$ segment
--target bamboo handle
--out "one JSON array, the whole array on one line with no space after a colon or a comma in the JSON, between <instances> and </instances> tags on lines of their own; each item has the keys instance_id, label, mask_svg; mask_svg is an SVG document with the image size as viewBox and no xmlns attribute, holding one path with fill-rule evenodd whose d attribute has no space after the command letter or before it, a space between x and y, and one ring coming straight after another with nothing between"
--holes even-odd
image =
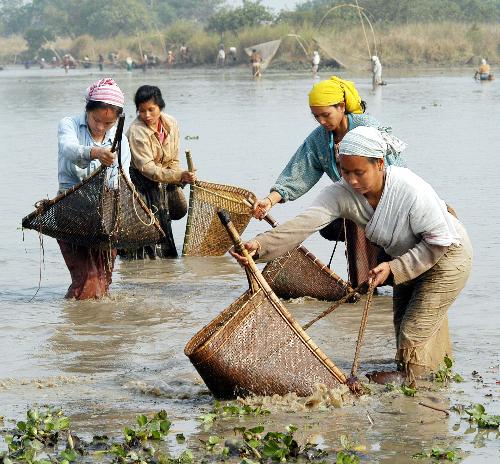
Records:
<instances>
[{"instance_id":1,"label":"bamboo handle","mask_svg":"<svg viewBox=\"0 0 500 464\"><path fill-rule=\"evenodd\" d=\"M228 212L222 209L217 212L217 213L222 223L226 229L235 247L248 261L248 266L254 277L266 293L274 295L273 291L261 273L248 251L244 246L238 232L232 222Z\"/></svg>"},{"instance_id":2,"label":"bamboo handle","mask_svg":"<svg viewBox=\"0 0 500 464\"><path fill-rule=\"evenodd\" d=\"M188 239L191 233L191 230L193 214L192 213L194 205L195 188L195 184L190 184L190 192L188 210L188 215L186 223L186 227L184 241L183 245L182 256L186 256L188 249L187 245L188 243ZM194 170L194 165L191 152L190 150L186 150L185 153L188 167L188 171L193 172Z\"/></svg>"},{"instance_id":3,"label":"bamboo handle","mask_svg":"<svg viewBox=\"0 0 500 464\"><path fill-rule=\"evenodd\" d=\"M282 304L278 297L276 296L266 280L262 275L248 251L244 247L238 232L232 223L228 212L220 209L217 213L223 225L224 225L236 248L241 249L241 253L247 258L249 271L265 293L268 299L274 304L276 308L280 308L283 317L294 331L301 336L315 355L324 362L329 369L339 382L344 383L347 381L345 374L335 365L331 361L312 340L297 322L293 318L288 311Z\"/></svg>"},{"instance_id":4,"label":"bamboo handle","mask_svg":"<svg viewBox=\"0 0 500 464\"><path fill-rule=\"evenodd\" d=\"M193 161L191 152L190 150L186 150L185 153L187 162L188 170L189 172L193 172L195 169Z\"/></svg>"},{"instance_id":5,"label":"bamboo handle","mask_svg":"<svg viewBox=\"0 0 500 464\"><path fill-rule=\"evenodd\" d=\"M272 216L270 214L266 214L263 219L270 225L274 228L278 226L279 224L277 220ZM249 199L245 199L243 200L246 205L250 207L253 207L254 203Z\"/></svg>"},{"instance_id":6,"label":"bamboo handle","mask_svg":"<svg viewBox=\"0 0 500 464\"><path fill-rule=\"evenodd\" d=\"M125 117L124 113L123 114L119 116L117 128L115 134L115 135L111 149L111 152L115 152L119 143L120 143L122 138L124 125Z\"/></svg>"}]
</instances>

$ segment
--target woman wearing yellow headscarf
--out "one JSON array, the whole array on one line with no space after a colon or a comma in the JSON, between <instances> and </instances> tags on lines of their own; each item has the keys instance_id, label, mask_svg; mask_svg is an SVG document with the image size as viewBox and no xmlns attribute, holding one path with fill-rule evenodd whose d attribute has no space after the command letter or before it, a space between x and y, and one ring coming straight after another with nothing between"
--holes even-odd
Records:
<instances>
[{"instance_id":1,"label":"woman wearing yellow headscarf","mask_svg":"<svg viewBox=\"0 0 500 464\"><path fill-rule=\"evenodd\" d=\"M268 195L254 204L254 216L259 219L263 218L275 204L294 200L306 193L318 182L325 172L333 182L339 181L341 177L338 166L338 145L347 132L358 126L370 126L383 129L379 121L369 115L365 114L366 104L361 98L353 82L334 76L314 85L309 93L309 101L310 111L320 125L310 133L292 157L272 187ZM322 236L330 240L338 240L341 236L341 222L335 221L320 232ZM385 160L388 165L394 164L404 165L403 160L399 158L399 153L389 153ZM355 285L357 279L351 275L351 283Z\"/></svg>"}]
</instances>

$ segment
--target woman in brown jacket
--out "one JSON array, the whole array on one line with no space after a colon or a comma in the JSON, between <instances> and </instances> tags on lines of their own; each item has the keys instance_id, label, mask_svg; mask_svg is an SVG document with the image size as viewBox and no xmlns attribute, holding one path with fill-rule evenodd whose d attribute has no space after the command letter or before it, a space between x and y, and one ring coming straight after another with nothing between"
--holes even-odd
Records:
<instances>
[{"instance_id":1,"label":"woman in brown jacket","mask_svg":"<svg viewBox=\"0 0 500 464\"><path fill-rule=\"evenodd\" d=\"M155 213L166 236L163 240L154 247L149 246L127 253L128 257L142 258L146 255L153 259L157 256L162 257L177 257L177 252L172 233L168 199L169 193L177 186L192 183L197 179L194 172L184 171L180 168L179 155L179 130L177 120L163 112L165 105L160 89L156 86L144 85L137 90L134 99L138 116L133 122L127 132L132 157L131 161L130 176L137 189L143 196L147 204Z\"/></svg>"}]
</instances>

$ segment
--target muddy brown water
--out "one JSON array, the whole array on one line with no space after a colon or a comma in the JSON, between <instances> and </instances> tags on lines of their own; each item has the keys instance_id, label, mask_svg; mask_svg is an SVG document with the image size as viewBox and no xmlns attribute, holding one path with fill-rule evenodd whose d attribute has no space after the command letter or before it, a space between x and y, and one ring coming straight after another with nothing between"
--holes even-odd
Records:
<instances>
[{"instance_id":1,"label":"muddy brown water","mask_svg":"<svg viewBox=\"0 0 500 464\"><path fill-rule=\"evenodd\" d=\"M20 230L20 218L31 211L36 200L54 195L57 189L57 123L61 117L83 111L85 88L101 74L77 71L8 69L0 72L0 135L3 166L0 185L0 355L0 416L19 420L33 404L58 405L71 417L76 434L108 433L115 436L140 413L167 409L177 430L187 435L186 445L168 444L175 455L186 446L195 449L207 433L231 436L233 426L263 422L268 430L282 430L289 422L299 426L299 438L316 435L325 450L338 448L341 433L366 446L366 462L410 462L412 454L436 445L459 447L466 452L465 462L494 462L499 453L497 432L472 432L454 413L449 417L418 405L419 400L443 407L459 403L483 402L489 412L499 414L498 392L499 368L499 310L500 213L494 202L498 197L499 171L500 82L476 83L470 69L407 71L385 76L389 85L372 92L368 75L353 76L372 114L408 143L408 165L425 178L457 210L472 239L475 255L472 276L449 315L456 369L466 380L443 391L421 391L416 398L379 392L349 407L308 411L280 409L263 418L222 420L206 433L196 417L212 408L214 401L182 350L190 337L246 289L245 275L229 256L158 261L117 262L111 297L101 301L77 302L62 299L70 280L55 240L45 237L41 289L32 301L38 285L41 257L37 233ZM254 82L243 70L218 71L187 71L139 73L110 72L125 92L127 124L135 117L131 99L136 88L145 82L161 86L167 102L167 111L180 121L182 149L191 148L200 179L243 186L263 196L302 140L316 125L307 108L306 94L314 81L306 74L269 71L261 81ZM338 366L348 372L352 361L362 304L344 306L309 330L313 338ZM394 351L389 288L374 299L361 358L360 373L390 366ZM314 300L299 300L285 303L299 321L304 323L328 305ZM280 223L301 210L328 181L324 178L312 192L294 203L275 207L273 212ZM315 235L305 245L326 262L332 245ZM346 276L343 249L337 250L333 269ZM254 220L244 235L248 238L269 226ZM173 225L177 246L182 247L184 220Z\"/></svg>"}]
</instances>

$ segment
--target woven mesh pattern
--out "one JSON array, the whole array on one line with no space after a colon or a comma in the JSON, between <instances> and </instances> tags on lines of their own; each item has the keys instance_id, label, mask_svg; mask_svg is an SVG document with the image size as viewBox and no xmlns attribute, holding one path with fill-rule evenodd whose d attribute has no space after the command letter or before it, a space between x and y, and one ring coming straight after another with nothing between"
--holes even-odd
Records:
<instances>
[{"instance_id":1,"label":"woven mesh pattern","mask_svg":"<svg viewBox=\"0 0 500 464\"><path fill-rule=\"evenodd\" d=\"M121 168L119 175L119 189L110 189L107 184L107 172L106 168L100 168L82 182L61 195L51 200L42 200L36 210L22 220L23 228L33 229L41 233L73 244L95 248L134 248L159 241L165 235L156 220L152 221L152 214L135 190L132 184L126 177Z\"/></svg>"},{"instance_id":2,"label":"woven mesh pattern","mask_svg":"<svg viewBox=\"0 0 500 464\"><path fill-rule=\"evenodd\" d=\"M389 259L384 259L380 260L380 257L385 255L383 249L370 242L366 237L363 229L352 221L346 219L346 244L350 283L354 287L356 287L368 279L369 270L377 266L380 261Z\"/></svg>"},{"instance_id":3,"label":"woven mesh pattern","mask_svg":"<svg viewBox=\"0 0 500 464\"><path fill-rule=\"evenodd\" d=\"M200 181L197 181L191 188L189 207L183 250L183 255L192 256L222 256L231 248L232 242L217 215L217 210L223 208L230 213L231 219L239 234L244 231L252 216L250 207L243 202L248 198L252 204L256 199L255 195L250 191L237 187Z\"/></svg>"},{"instance_id":4,"label":"woven mesh pattern","mask_svg":"<svg viewBox=\"0 0 500 464\"><path fill-rule=\"evenodd\" d=\"M353 290L348 283L344 281L315 256L304 247L300 246L293 250L269 262L263 270L263 275L266 279L273 290L279 297L286 299L307 296L315 298L319 300L334 301L340 300L343 296Z\"/></svg>"},{"instance_id":5,"label":"woven mesh pattern","mask_svg":"<svg viewBox=\"0 0 500 464\"><path fill-rule=\"evenodd\" d=\"M238 395L245 395L251 393L261 395L284 394L295 391L299 396L306 396L312 393L315 384L322 383L331 388L346 381L345 375L326 357L303 330L299 328L288 311L278 300L274 301L260 288L254 293L247 291L190 340L185 348L185 352L213 394L218 398L228 399Z\"/></svg>"}]
</instances>

